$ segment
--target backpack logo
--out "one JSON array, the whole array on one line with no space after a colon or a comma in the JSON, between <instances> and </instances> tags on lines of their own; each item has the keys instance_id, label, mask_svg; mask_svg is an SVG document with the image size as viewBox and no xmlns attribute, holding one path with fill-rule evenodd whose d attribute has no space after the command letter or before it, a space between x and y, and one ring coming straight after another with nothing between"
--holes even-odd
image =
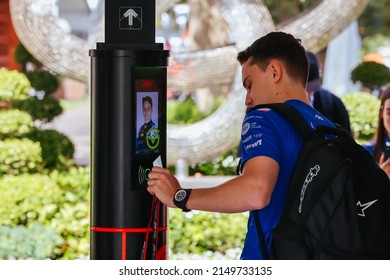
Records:
<instances>
[{"instance_id":1,"label":"backpack logo","mask_svg":"<svg viewBox=\"0 0 390 280\"><path fill-rule=\"evenodd\" d=\"M358 217L359 216L365 217L365 212L363 212L376 202L379 200L377 199L372 201L371 201L364 204L361 204L361 203L359 200L356 205L361 208L360 209L361 213L358 213Z\"/></svg>"},{"instance_id":2,"label":"backpack logo","mask_svg":"<svg viewBox=\"0 0 390 280\"><path fill-rule=\"evenodd\" d=\"M310 182L312 182L313 178L317 176L320 170L320 166L319 165L315 165L317 166L312 167L306 177L303 185L301 190L300 197L300 202L298 210L299 213L303 212L302 211L302 206L306 190Z\"/></svg>"}]
</instances>

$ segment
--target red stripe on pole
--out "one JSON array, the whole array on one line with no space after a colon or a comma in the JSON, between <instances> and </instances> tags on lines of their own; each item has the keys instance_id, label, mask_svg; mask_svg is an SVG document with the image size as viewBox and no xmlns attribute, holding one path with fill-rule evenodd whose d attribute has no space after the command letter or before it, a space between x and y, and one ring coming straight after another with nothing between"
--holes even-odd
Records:
<instances>
[{"instance_id":1,"label":"red stripe on pole","mask_svg":"<svg viewBox=\"0 0 390 280\"><path fill-rule=\"evenodd\" d=\"M122 232L122 260L126 260L126 232Z\"/></svg>"},{"instance_id":2,"label":"red stripe on pole","mask_svg":"<svg viewBox=\"0 0 390 280\"><path fill-rule=\"evenodd\" d=\"M94 227L89 228L93 231L100 232L118 233L122 233L122 260L126 260L126 250L127 246L126 241L126 234L128 233L132 233L151 232L153 228L110 228ZM157 231L165 231L169 228L165 227L161 227L157 228Z\"/></svg>"},{"instance_id":3,"label":"red stripe on pole","mask_svg":"<svg viewBox=\"0 0 390 280\"><path fill-rule=\"evenodd\" d=\"M100 232L122 233L124 232L127 233L135 233L150 232L153 230L150 228L112 228L94 227L89 228L93 231ZM165 231L169 228L165 227L161 227L157 228L157 231Z\"/></svg>"}]
</instances>

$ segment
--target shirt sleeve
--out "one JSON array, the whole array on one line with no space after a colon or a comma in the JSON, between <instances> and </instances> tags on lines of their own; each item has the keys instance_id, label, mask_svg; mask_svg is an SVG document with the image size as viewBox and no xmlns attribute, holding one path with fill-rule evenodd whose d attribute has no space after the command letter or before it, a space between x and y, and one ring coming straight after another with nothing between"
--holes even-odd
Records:
<instances>
[{"instance_id":1,"label":"shirt sleeve","mask_svg":"<svg viewBox=\"0 0 390 280\"><path fill-rule=\"evenodd\" d=\"M251 158L259 156L266 156L271 158L280 163L282 157L281 152L281 131L283 131L283 126L285 122L281 120L281 116L280 116L271 110L267 111L255 110L247 114L243 122L241 137L241 156L242 166Z\"/></svg>"}]
</instances>

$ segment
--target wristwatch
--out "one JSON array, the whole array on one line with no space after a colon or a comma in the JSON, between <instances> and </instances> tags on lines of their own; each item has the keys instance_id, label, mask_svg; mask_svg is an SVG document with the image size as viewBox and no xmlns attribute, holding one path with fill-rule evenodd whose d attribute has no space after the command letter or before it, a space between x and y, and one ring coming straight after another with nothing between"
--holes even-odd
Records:
<instances>
[{"instance_id":1,"label":"wristwatch","mask_svg":"<svg viewBox=\"0 0 390 280\"><path fill-rule=\"evenodd\" d=\"M173 199L173 203L184 212L188 212L192 210L186 207L187 200L188 201L191 191L191 189L180 189L176 191L176 192Z\"/></svg>"}]
</instances>

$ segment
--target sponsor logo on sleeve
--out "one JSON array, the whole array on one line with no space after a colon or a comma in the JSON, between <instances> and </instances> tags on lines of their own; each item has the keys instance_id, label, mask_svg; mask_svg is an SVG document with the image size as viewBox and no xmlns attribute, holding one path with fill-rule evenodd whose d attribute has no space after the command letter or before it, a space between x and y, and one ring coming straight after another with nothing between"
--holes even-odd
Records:
<instances>
[{"instance_id":1,"label":"sponsor logo on sleeve","mask_svg":"<svg viewBox=\"0 0 390 280\"><path fill-rule=\"evenodd\" d=\"M246 138L242 140L242 142L243 144L251 140L252 140L252 135L251 135Z\"/></svg>"},{"instance_id":2,"label":"sponsor logo on sleeve","mask_svg":"<svg viewBox=\"0 0 390 280\"><path fill-rule=\"evenodd\" d=\"M262 145L262 139L260 139L255 142L251 144L245 145L244 147L247 152L249 150L255 148Z\"/></svg>"},{"instance_id":3,"label":"sponsor logo on sleeve","mask_svg":"<svg viewBox=\"0 0 390 280\"><path fill-rule=\"evenodd\" d=\"M250 125L249 123L244 123L244 126L243 124L241 135L244 135L249 131Z\"/></svg>"}]
</instances>

